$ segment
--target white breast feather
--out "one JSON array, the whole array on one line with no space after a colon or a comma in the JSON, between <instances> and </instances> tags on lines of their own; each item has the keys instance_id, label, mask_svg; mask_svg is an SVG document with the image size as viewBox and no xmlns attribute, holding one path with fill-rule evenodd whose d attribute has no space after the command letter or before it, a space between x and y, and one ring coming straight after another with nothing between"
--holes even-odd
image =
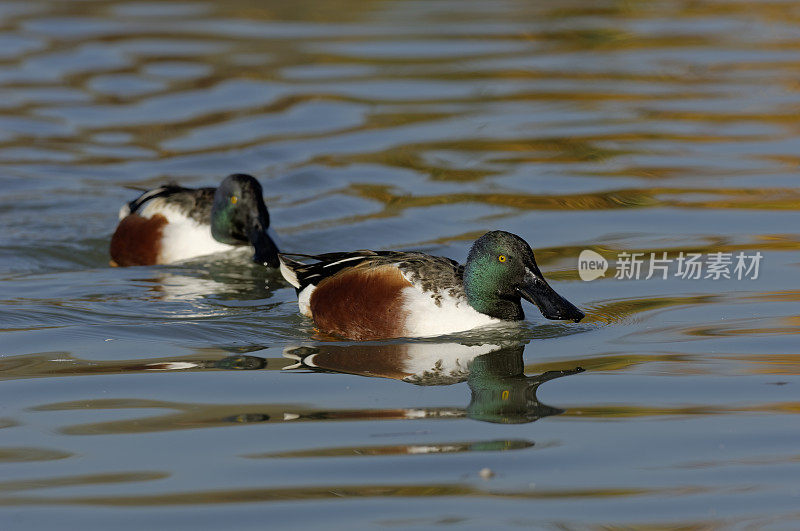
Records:
<instances>
[{"instance_id":1,"label":"white breast feather","mask_svg":"<svg viewBox=\"0 0 800 531\"><path fill-rule=\"evenodd\" d=\"M417 285L403 289L404 309L409 313L406 322L406 332L409 336L418 337L436 336L469 330L478 327L503 323L503 321L481 313L472 308L465 298L454 298L443 292L437 304L432 292L423 292Z\"/></svg>"},{"instance_id":2,"label":"white breast feather","mask_svg":"<svg viewBox=\"0 0 800 531\"><path fill-rule=\"evenodd\" d=\"M143 217L149 218L156 214L162 214L169 223L164 227L162 241L162 250L160 256L161 263L170 263L214 253L228 251L239 248L247 249L247 246L234 246L219 242L212 237L209 225L201 224L187 216L178 209L158 198L147 202L138 213Z\"/></svg>"}]
</instances>

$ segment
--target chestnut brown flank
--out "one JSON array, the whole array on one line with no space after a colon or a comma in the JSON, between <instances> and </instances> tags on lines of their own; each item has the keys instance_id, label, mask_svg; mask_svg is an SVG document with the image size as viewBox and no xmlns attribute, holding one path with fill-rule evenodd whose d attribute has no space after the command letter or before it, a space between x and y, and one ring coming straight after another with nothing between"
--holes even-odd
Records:
<instances>
[{"instance_id":1,"label":"chestnut brown flank","mask_svg":"<svg viewBox=\"0 0 800 531\"><path fill-rule=\"evenodd\" d=\"M402 305L402 290L411 285L394 266L386 265L372 268L367 267L348 269L322 281L313 292L310 299L311 313L316 324L321 331L354 340L372 340L403 336L407 314Z\"/></svg>"},{"instance_id":2,"label":"chestnut brown flank","mask_svg":"<svg viewBox=\"0 0 800 531\"><path fill-rule=\"evenodd\" d=\"M157 264L161 249L163 228L167 223L167 219L162 214L157 214L148 219L136 214L132 214L124 218L119 224L111 240L110 247L110 252L113 262L120 266L147 265Z\"/></svg>"}]
</instances>

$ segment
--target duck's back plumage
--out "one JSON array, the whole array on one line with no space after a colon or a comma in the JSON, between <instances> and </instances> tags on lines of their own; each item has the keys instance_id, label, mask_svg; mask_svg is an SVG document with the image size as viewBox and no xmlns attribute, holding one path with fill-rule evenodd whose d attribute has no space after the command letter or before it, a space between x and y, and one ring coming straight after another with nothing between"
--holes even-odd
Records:
<instances>
[{"instance_id":1,"label":"duck's back plumage","mask_svg":"<svg viewBox=\"0 0 800 531\"><path fill-rule=\"evenodd\" d=\"M335 275L344 269L358 267L375 267L383 265L390 265L399 269L408 280L419 287L423 292L453 292L450 296L464 295L463 274L464 266L446 257L434 256L419 252L381 251L358 250L360 251L327 253L318 255L290 254L282 254L283 261L292 267L284 269L284 273L289 273L292 278L290 282L301 292L306 286L318 284L321 280ZM294 256L312 259L317 262L309 264L290 259L289 256Z\"/></svg>"},{"instance_id":2,"label":"duck's back plumage","mask_svg":"<svg viewBox=\"0 0 800 531\"><path fill-rule=\"evenodd\" d=\"M176 184L166 184L157 188L143 192L140 196L124 205L120 211L119 218L124 219L127 215L134 214L148 216L168 208L185 217L193 220L200 224L210 225L213 200L215 191L214 187L206 187L194 189L186 188Z\"/></svg>"}]
</instances>

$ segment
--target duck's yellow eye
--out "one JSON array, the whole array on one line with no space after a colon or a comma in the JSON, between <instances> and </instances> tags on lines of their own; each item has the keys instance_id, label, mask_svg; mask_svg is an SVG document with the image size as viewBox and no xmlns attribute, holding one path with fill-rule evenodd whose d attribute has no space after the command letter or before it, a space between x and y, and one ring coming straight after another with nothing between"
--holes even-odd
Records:
<instances>
[{"instance_id":1,"label":"duck's yellow eye","mask_svg":"<svg viewBox=\"0 0 800 531\"><path fill-rule=\"evenodd\" d=\"M232 204L236 204L238 201L238 197L236 196L232 196L230 200L230 201Z\"/></svg>"},{"instance_id":2,"label":"duck's yellow eye","mask_svg":"<svg viewBox=\"0 0 800 531\"><path fill-rule=\"evenodd\" d=\"M506 256L504 255L499 255L498 258L499 262L505 262L506 260Z\"/></svg>"}]
</instances>

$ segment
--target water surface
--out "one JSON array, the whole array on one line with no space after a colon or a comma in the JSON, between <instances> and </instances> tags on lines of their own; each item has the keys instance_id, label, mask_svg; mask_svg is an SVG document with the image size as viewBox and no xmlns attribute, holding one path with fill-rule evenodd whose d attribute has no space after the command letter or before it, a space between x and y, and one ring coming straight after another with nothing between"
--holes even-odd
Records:
<instances>
[{"instance_id":1,"label":"water surface","mask_svg":"<svg viewBox=\"0 0 800 531\"><path fill-rule=\"evenodd\" d=\"M0 510L5 528L108 529L324 526L331 529L533 527L578 529L645 527L794 529L800 521L799 313L800 137L796 117L800 102L800 9L792 2L413 2L36 2L0 3L0 188ZM554 288L588 313L582 324L547 322L527 305L528 321L512 333L482 333L423 340L367 343L319 341L280 276L249 263L247 252L159 267L109 268L107 248L119 207L139 188L174 180L188 186L212 185L231 172L253 173L263 183L274 226L286 251L319 252L361 248L422 250L464 261L471 242L488 229L507 229L528 239ZM676 278L615 279L615 258L620 252L763 255L758 279ZM595 250L612 262L606 277L583 283L575 267L583 249Z\"/></svg>"}]
</instances>

